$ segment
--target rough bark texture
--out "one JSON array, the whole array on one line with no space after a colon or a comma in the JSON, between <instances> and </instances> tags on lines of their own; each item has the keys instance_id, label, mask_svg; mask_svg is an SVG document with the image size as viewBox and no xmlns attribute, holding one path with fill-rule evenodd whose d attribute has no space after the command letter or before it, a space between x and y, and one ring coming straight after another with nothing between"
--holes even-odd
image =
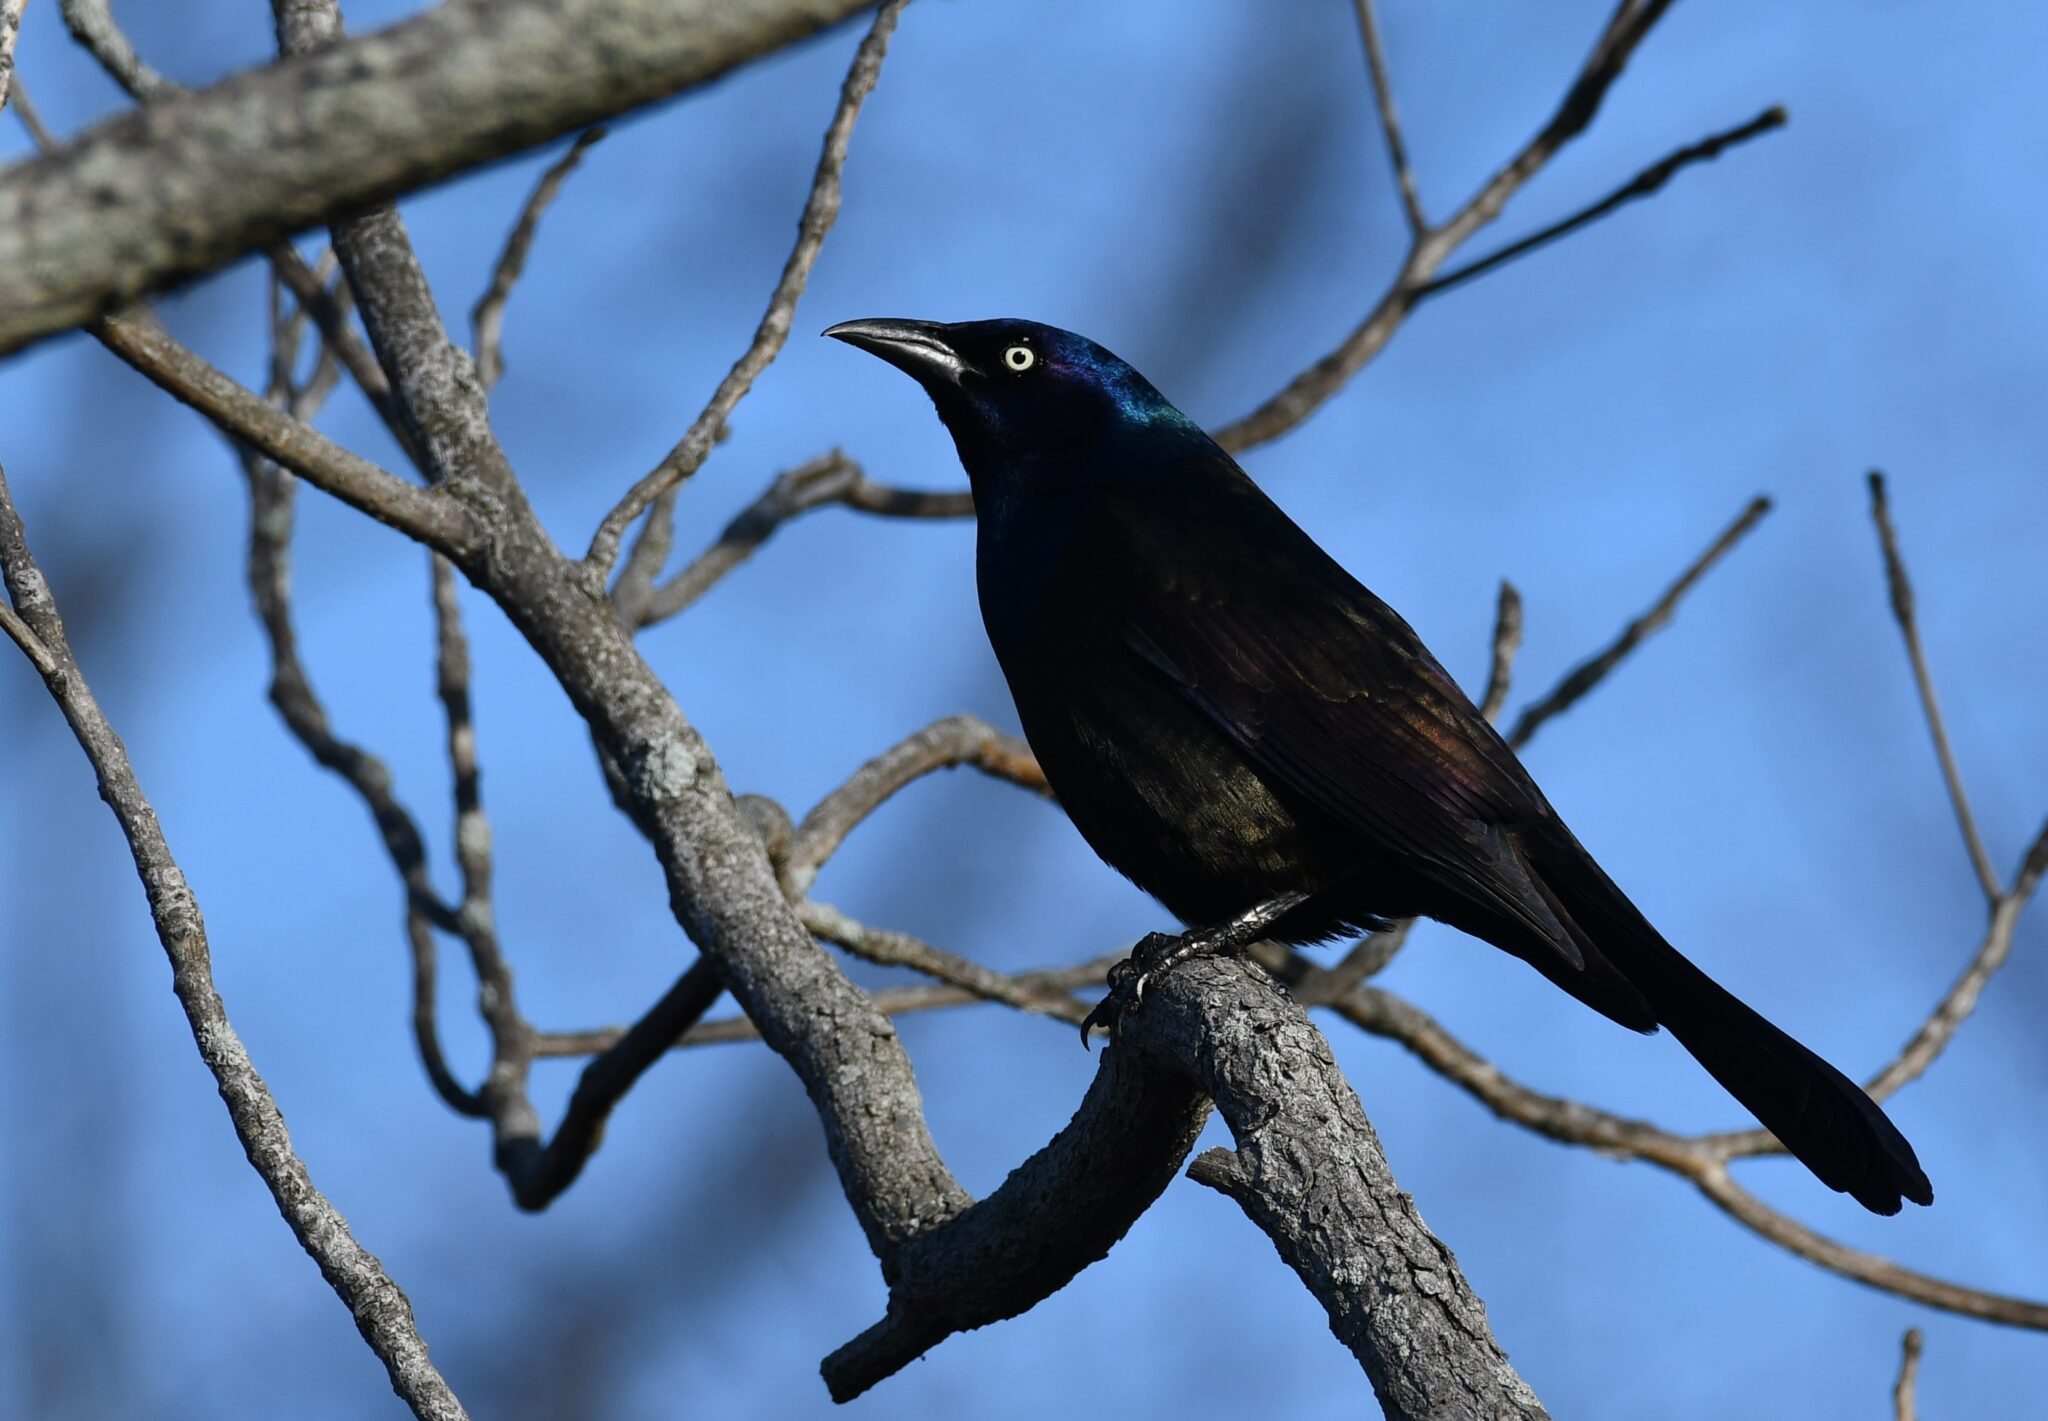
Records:
<instances>
[{"instance_id":1,"label":"rough bark texture","mask_svg":"<svg viewBox=\"0 0 2048 1421\"><path fill-rule=\"evenodd\" d=\"M292 234L700 84L865 7L862 0L449 0L413 21L115 117L59 152L0 173L0 353L81 323L121 302L208 270Z\"/></svg>"},{"instance_id":2,"label":"rough bark texture","mask_svg":"<svg viewBox=\"0 0 2048 1421\"><path fill-rule=\"evenodd\" d=\"M866 1391L951 1335L1024 1313L1102 1258L1170 1183L1208 1118L1209 1102L1183 1075L1162 1071L1128 1053L1111 1052L1070 1124L1016 1170L988 1198L915 1238L882 1260L891 1295L886 1317L825 1359L821 1370L834 1399L843 1402Z\"/></svg>"},{"instance_id":3,"label":"rough bark texture","mask_svg":"<svg viewBox=\"0 0 2048 1421\"><path fill-rule=\"evenodd\" d=\"M35 640L38 668L97 776L101 796L118 820L147 898L156 933L171 965L172 986L203 1062L213 1077L242 1148L291 1231L351 1314L360 1334L385 1367L392 1387L421 1421L467 1421L466 1411L430 1359L406 1296L315 1183L291 1141L281 1110L233 1025L212 977L211 950L199 904L171 850L119 737L103 714L72 652L54 597L29 551L26 536L0 471L0 564L14 612Z\"/></svg>"},{"instance_id":4,"label":"rough bark texture","mask_svg":"<svg viewBox=\"0 0 2048 1421\"><path fill-rule=\"evenodd\" d=\"M1333 1333L1358 1357L1388 1417L1533 1421L1547 1415L1489 1331L1483 1306L1445 1245L1433 1236L1391 1174L1375 1132L1320 1033L1298 1003L1278 991L1261 969L1241 959L1190 962L1153 986L1113 1048L1190 1075L1216 1103L1234 1135L1236 1150L1208 1150L1190 1167L1190 1176L1233 1197L1327 1309Z\"/></svg>"}]
</instances>

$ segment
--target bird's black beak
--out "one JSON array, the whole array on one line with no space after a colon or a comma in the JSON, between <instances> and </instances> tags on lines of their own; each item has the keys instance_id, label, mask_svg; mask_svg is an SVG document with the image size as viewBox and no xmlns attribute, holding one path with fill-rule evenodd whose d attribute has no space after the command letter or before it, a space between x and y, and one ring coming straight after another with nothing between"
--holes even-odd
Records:
<instances>
[{"instance_id":1,"label":"bird's black beak","mask_svg":"<svg viewBox=\"0 0 2048 1421\"><path fill-rule=\"evenodd\" d=\"M948 328L940 323L898 319L867 319L843 322L830 327L822 333L862 349L899 368L924 385L944 384L957 385L972 368L948 340Z\"/></svg>"}]
</instances>

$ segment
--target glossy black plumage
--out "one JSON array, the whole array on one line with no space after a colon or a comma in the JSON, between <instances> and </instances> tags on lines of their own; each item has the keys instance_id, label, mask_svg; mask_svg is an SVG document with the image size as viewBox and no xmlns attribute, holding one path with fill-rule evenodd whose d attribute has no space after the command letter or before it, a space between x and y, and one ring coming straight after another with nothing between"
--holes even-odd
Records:
<instances>
[{"instance_id":1,"label":"glossy black plumage","mask_svg":"<svg viewBox=\"0 0 2048 1421\"><path fill-rule=\"evenodd\" d=\"M1321 550L1200 430L1128 366L1081 337L1032 323L865 321L828 331L897 365L923 383L956 441L979 511L978 581L985 624L1031 743L1060 802L1095 851L1193 927L1213 924L1289 891L1308 894L1272 934L1302 944L1412 914L1437 918L1514 953L1578 999L1636 1031L1664 1026L1823 1181L1881 1214L1933 1196L1909 1144L1860 1088L1724 991L1661 938L1572 835L1517 759L1405 622Z\"/></svg>"}]
</instances>

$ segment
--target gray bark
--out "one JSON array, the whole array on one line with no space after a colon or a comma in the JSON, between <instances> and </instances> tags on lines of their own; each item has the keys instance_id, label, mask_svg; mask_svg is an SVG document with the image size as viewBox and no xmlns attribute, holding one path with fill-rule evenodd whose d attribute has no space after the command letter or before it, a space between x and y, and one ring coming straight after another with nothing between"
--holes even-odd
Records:
<instances>
[{"instance_id":1,"label":"gray bark","mask_svg":"<svg viewBox=\"0 0 2048 1421\"><path fill-rule=\"evenodd\" d=\"M0 171L0 354L85 322L122 302L210 270L290 235L698 85L865 7L864 0L449 0L413 21L155 103L102 123L57 153Z\"/></svg>"}]
</instances>

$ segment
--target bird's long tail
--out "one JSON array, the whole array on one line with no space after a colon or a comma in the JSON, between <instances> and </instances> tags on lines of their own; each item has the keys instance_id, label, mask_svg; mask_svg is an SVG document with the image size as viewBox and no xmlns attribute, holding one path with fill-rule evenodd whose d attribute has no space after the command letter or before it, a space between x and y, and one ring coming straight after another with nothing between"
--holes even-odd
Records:
<instances>
[{"instance_id":1,"label":"bird's long tail","mask_svg":"<svg viewBox=\"0 0 2048 1421\"><path fill-rule=\"evenodd\" d=\"M1907 1139L1858 1085L1728 992L1669 944L1573 840L1565 854L1561 844L1528 857L1539 881L1584 935L1592 978L1613 974L1623 978L1655 1018L1818 1179L1881 1215L1898 1213L1902 1198L1924 1205L1932 1202L1932 1187ZM1573 991L1561 974L1546 973Z\"/></svg>"}]
</instances>

